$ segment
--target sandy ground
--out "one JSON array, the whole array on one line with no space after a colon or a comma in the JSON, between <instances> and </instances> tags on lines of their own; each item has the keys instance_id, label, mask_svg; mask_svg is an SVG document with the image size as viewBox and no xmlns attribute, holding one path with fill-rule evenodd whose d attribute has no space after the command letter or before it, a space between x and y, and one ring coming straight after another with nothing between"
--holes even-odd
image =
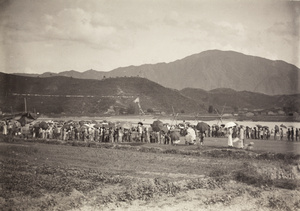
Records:
<instances>
[{"instance_id":1,"label":"sandy ground","mask_svg":"<svg viewBox=\"0 0 300 211\"><path fill-rule=\"evenodd\" d=\"M153 198L149 201L136 200L129 203L108 204L108 205L100 207L84 206L78 209L73 209L73 211L82 211L99 210L108 211L112 210L117 211L174 211L192 211L197 210L202 211L250 211L255 210L259 211L284 210L299 210L300 206L299 202L300 196L300 192L280 189L276 189L262 190L259 188L250 187L245 185L232 182L224 189L207 190L201 189L191 190L179 193L175 196L166 196L166 195Z\"/></svg>"}]
</instances>

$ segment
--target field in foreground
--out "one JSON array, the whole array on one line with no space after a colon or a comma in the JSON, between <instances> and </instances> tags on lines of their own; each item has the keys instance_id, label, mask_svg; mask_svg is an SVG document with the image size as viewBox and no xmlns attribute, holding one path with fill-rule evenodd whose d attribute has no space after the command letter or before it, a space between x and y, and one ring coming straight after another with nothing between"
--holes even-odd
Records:
<instances>
[{"instance_id":1,"label":"field in foreground","mask_svg":"<svg viewBox=\"0 0 300 211\"><path fill-rule=\"evenodd\" d=\"M168 147L164 145L122 144L104 144L49 141L31 142L19 140L11 142L0 141L1 188L0 193L0 210L161 210L293 210L300 210L300 155L291 154L248 151L223 147L207 146L202 147L194 146Z\"/></svg>"}]
</instances>

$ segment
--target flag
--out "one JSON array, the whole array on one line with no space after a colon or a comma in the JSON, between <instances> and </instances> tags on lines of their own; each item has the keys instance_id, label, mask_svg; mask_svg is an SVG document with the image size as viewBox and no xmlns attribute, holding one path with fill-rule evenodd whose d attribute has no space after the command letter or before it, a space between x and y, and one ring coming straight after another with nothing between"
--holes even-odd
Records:
<instances>
[{"instance_id":1,"label":"flag","mask_svg":"<svg viewBox=\"0 0 300 211\"><path fill-rule=\"evenodd\" d=\"M137 103L141 102L139 101L139 97L138 97L132 102Z\"/></svg>"}]
</instances>

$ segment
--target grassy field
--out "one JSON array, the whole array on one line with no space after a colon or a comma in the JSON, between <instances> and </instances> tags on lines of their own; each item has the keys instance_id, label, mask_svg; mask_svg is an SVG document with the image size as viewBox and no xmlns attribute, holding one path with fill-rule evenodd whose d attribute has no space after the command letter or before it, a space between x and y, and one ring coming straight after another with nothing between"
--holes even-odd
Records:
<instances>
[{"instance_id":1,"label":"grassy field","mask_svg":"<svg viewBox=\"0 0 300 211\"><path fill-rule=\"evenodd\" d=\"M259 151L249 151L237 149L230 149L221 145L226 139L218 139L218 144L212 139L207 139L204 146L176 146L153 144L132 143L116 144L51 141L42 140L36 141L16 139L11 140L1 137L0 146L1 183L0 200L0 210L196 210L300 210L300 173L300 155L285 153Z\"/></svg>"}]
</instances>

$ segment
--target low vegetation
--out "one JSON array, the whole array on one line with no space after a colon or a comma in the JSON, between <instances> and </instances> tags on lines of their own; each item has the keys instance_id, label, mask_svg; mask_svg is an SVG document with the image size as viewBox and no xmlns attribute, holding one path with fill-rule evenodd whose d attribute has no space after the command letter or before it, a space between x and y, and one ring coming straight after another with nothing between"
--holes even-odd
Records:
<instances>
[{"instance_id":1,"label":"low vegetation","mask_svg":"<svg viewBox=\"0 0 300 211\"><path fill-rule=\"evenodd\" d=\"M39 140L40 144L27 139L27 143L20 139L2 139L0 146L1 185L0 200L0 210L75 210L87 206L97 209L110 209L118 207L128 207L134 201L142 201L147 204L165 197L169 199L182 197L182 204L186 200L184 194L206 191L204 195L199 196L198 203L205 208L219 205L230 208L242 197L250 197L258 205L252 205L267 209L290 210L299 210L300 200L296 196L287 200L288 195L279 196L274 193L288 191L299 197L299 156L289 154L261 153L236 149L214 148L201 148L194 150L176 148L172 149L161 147L147 147L140 144L106 144L82 142L68 142Z\"/></svg>"}]
</instances>

